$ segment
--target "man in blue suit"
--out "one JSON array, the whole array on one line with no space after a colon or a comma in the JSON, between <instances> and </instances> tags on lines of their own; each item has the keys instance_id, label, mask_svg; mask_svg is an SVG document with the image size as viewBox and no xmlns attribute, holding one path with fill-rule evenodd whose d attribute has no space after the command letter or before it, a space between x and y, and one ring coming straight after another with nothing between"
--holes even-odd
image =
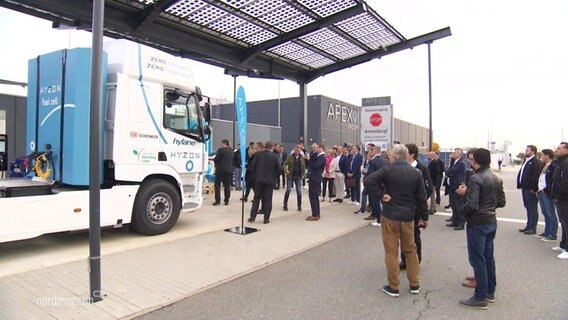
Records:
<instances>
[{"instance_id":1,"label":"man in blue suit","mask_svg":"<svg viewBox=\"0 0 568 320\"><path fill-rule=\"evenodd\" d=\"M316 221L320 219L320 205L319 196L322 184L322 176L325 165L325 148L323 144L314 143L312 146L312 151L309 155L308 164L308 177L309 179L308 184L309 190L308 192L312 215L306 218L307 221Z\"/></svg>"},{"instance_id":2,"label":"man in blue suit","mask_svg":"<svg viewBox=\"0 0 568 320\"><path fill-rule=\"evenodd\" d=\"M521 190L522 194L523 204L527 212L527 222L525 227L518 230L526 234L536 234L536 229L538 221L538 198L537 194L538 188L538 179L544 163L536 157L537 149L535 145L527 145L525 152L525 158L517 176L517 188Z\"/></svg>"},{"instance_id":3,"label":"man in blue suit","mask_svg":"<svg viewBox=\"0 0 568 320\"><path fill-rule=\"evenodd\" d=\"M445 173L448 178L449 198L450 204L452 211L452 221L445 226L454 227L454 230L464 230L465 220L465 216L460 213L463 205L462 198L456 192L460 185L465 184L465 176L466 166L464 160L462 159L463 155L463 149L459 148L455 148L451 156L454 161L454 165L447 169Z\"/></svg>"},{"instance_id":4,"label":"man in blue suit","mask_svg":"<svg viewBox=\"0 0 568 320\"><path fill-rule=\"evenodd\" d=\"M351 196L351 203L356 206L360 206L361 186L361 168L363 161L363 157L360 152L360 147L357 145L353 145L351 151L352 158L351 159L347 176L349 178L355 178L355 186L351 188L350 192Z\"/></svg>"}]
</instances>

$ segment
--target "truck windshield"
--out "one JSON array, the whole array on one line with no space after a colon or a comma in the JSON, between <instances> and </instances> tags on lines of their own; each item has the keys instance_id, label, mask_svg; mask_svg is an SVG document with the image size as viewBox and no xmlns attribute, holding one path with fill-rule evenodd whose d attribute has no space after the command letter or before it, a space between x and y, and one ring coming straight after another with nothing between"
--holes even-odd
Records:
<instances>
[{"instance_id":1,"label":"truck windshield","mask_svg":"<svg viewBox=\"0 0 568 320\"><path fill-rule=\"evenodd\" d=\"M172 99L172 92L166 92L166 99L164 105L164 124L165 128L171 129L181 134L201 139L201 129L199 125L199 104L196 97L193 94L188 97L180 96L173 96L178 99Z\"/></svg>"}]
</instances>

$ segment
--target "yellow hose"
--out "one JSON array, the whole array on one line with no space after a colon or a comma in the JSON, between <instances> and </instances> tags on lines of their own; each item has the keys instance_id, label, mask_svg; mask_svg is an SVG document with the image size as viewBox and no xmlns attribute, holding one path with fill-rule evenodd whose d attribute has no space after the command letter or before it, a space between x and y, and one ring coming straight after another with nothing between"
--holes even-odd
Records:
<instances>
[{"instance_id":1,"label":"yellow hose","mask_svg":"<svg viewBox=\"0 0 568 320\"><path fill-rule=\"evenodd\" d=\"M46 179L50 177L52 170L49 166L49 162L47 157L45 153L37 157L35 160L34 170L35 170L37 176L41 178ZM43 168L43 163L45 163L46 168L44 172Z\"/></svg>"}]
</instances>

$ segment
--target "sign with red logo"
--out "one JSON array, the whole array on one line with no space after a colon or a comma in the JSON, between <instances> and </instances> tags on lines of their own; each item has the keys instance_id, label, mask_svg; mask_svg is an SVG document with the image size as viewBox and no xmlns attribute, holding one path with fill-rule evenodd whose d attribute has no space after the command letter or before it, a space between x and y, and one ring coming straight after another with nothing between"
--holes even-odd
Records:
<instances>
[{"instance_id":1,"label":"sign with red logo","mask_svg":"<svg viewBox=\"0 0 568 320\"><path fill-rule=\"evenodd\" d=\"M366 105L364 98L360 113L361 119L360 135L361 141L364 144L373 143L382 147L380 148L385 148L392 143L393 138L393 134L392 130L393 126L393 105Z\"/></svg>"},{"instance_id":2,"label":"sign with red logo","mask_svg":"<svg viewBox=\"0 0 568 320\"><path fill-rule=\"evenodd\" d=\"M377 127L381 125L383 120L383 119L380 113L374 113L369 117L369 121L370 123L373 127Z\"/></svg>"}]
</instances>

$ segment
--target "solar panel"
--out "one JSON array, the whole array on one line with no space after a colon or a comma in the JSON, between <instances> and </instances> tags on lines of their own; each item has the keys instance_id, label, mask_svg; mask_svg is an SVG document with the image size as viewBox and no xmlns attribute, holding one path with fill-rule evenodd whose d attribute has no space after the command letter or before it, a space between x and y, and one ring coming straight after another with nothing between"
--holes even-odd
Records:
<instances>
[{"instance_id":1,"label":"solar panel","mask_svg":"<svg viewBox=\"0 0 568 320\"><path fill-rule=\"evenodd\" d=\"M318 23L329 17L355 6L362 5L362 1L350 0L300 0L296 1L276 0L180 0L174 2L165 9L165 13L184 19L198 26L209 33L235 40L237 44L244 46L256 46L278 37L286 37L287 33ZM316 27L306 34L300 34L295 38L299 41L292 39L284 43L266 47L259 52L284 61L292 61L308 69L317 68L354 57L401 41L403 38L377 15L372 11L361 9L362 13L342 19L333 23ZM154 1L139 1L147 5Z\"/></svg>"}]
</instances>

